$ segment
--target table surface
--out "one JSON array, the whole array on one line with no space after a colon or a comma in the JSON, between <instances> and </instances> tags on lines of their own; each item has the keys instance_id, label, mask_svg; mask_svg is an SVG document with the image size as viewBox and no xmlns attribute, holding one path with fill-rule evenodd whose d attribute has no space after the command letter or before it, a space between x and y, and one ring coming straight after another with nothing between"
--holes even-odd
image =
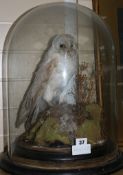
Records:
<instances>
[{"instance_id":1,"label":"table surface","mask_svg":"<svg viewBox=\"0 0 123 175\"><path fill-rule=\"evenodd\" d=\"M123 169L115 173L114 173L112 175L123 175ZM0 170L0 175L10 175L10 174L7 173L1 170ZM11 175L13 175L11 174Z\"/></svg>"}]
</instances>

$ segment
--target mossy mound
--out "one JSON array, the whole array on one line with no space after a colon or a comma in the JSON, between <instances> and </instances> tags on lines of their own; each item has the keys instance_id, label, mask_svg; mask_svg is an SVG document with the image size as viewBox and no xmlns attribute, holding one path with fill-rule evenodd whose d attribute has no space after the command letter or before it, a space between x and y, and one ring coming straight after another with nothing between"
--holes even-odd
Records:
<instances>
[{"instance_id":1,"label":"mossy mound","mask_svg":"<svg viewBox=\"0 0 123 175\"><path fill-rule=\"evenodd\" d=\"M69 136L67 132L60 129L61 126L60 125L59 118L51 116L46 116L46 119L42 125L40 125L40 122L36 123L27 134L27 131L25 134L25 139L28 140L29 140L34 143L32 144L38 145L42 145L47 146L56 142L57 141L64 144L65 145L70 145L72 144ZM88 142L92 144L96 144L101 138L101 128L100 124L101 116L101 112L102 110L99 105L95 104L89 104L91 105L87 105L86 107L87 113L88 111L91 116L91 119L87 119L81 120L81 124L80 122L78 126L77 124L77 128L75 132L75 136L73 137L80 138L88 138Z\"/></svg>"},{"instance_id":2,"label":"mossy mound","mask_svg":"<svg viewBox=\"0 0 123 175\"><path fill-rule=\"evenodd\" d=\"M57 119L55 118L53 118L49 117L39 130L38 130L34 139L34 142L39 145L42 144L40 145L44 145L44 140L46 144L47 143L52 143L56 141L63 142L65 144L69 144L68 136L67 133L64 132L64 133L60 131L59 127L59 123Z\"/></svg>"},{"instance_id":3,"label":"mossy mound","mask_svg":"<svg viewBox=\"0 0 123 175\"><path fill-rule=\"evenodd\" d=\"M98 107L100 106L96 104L93 104L86 106L86 110L91 114L92 118L91 120L85 120L83 124L78 128L77 133L77 137L83 137L88 138L89 143L94 144L98 142L101 138L101 128L100 124L101 116L101 111L102 111L100 107Z\"/></svg>"}]
</instances>

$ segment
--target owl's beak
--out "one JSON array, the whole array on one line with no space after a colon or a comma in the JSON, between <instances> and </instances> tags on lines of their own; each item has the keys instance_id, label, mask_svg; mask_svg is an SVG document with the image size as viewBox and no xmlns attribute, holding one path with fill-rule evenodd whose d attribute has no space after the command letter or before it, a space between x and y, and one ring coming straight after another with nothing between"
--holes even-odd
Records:
<instances>
[{"instance_id":1,"label":"owl's beak","mask_svg":"<svg viewBox=\"0 0 123 175\"><path fill-rule=\"evenodd\" d=\"M70 54L71 52L71 50L69 49L67 49L67 53Z\"/></svg>"},{"instance_id":2,"label":"owl's beak","mask_svg":"<svg viewBox=\"0 0 123 175\"><path fill-rule=\"evenodd\" d=\"M71 49L68 49L67 52L68 55L71 56L72 56L72 54Z\"/></svg>"}]
</instances>

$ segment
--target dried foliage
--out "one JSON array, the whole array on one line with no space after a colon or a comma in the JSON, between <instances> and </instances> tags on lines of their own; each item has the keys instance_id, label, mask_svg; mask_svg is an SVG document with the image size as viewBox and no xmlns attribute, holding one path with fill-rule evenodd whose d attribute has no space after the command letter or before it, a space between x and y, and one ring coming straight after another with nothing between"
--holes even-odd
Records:
<instances>
[{"instance_id":1,"label":"dried foliage","mask_svg":"<svg viewBox=\"0 0 123 175\"><path fill-rule=\"evenodd\" d=\"M84 62L80 64L79 70L79 74L77 78L78 80L78 91L79 103L86 104L84 105L89 104L91 104L89 103L95 102L96 93L95 90L95 78L93 72L93 68L90 74L90 71L88 74L89 65L90 67L89 63L86 63Z\"/></svg>"}]
</instances>

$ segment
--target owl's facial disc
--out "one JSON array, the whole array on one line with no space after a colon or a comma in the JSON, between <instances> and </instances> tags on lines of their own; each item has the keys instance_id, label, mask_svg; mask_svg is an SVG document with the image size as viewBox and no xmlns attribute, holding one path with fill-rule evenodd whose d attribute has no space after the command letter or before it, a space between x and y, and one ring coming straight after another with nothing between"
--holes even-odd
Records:
<instances>
[{"instance_id":1,"label":"owl's facial disc","mask_svg":"<svg viewBox=\"0 0 123 175\"><path fill-rule=\"evenodd\" d=\"M67 54L71 56L72 55L76 52L77 49L76 44L73 37L71 35L65 34L61 34L63 35L58 35L54 38L53 43L52 43L54 48L59 52L65 54Z\"/></svg>"},{"instance_id":2,"label":"owl's facial disc","mask_svg":"<svg viewBox=\"0 0 123 175\"><path fill-rule=\"evenodd\" d=\"M73 50L74 48L75 50L75 46L74 43L70 42L66 43L68 42L64 43L60 43L59 46L60 49L65 51L69 51L69 52Z\"/></svg>"}]
</instances>

